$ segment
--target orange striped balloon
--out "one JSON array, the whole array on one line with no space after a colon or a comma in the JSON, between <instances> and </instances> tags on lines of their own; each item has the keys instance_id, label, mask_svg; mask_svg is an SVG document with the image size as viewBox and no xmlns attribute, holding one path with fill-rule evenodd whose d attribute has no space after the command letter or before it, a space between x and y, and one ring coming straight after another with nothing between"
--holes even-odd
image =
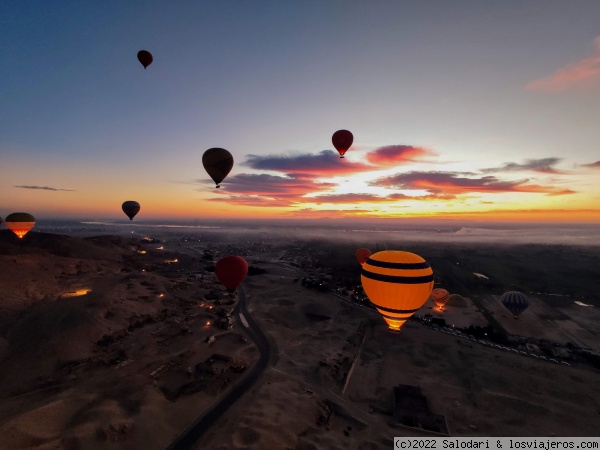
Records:
<instances>
[{"instance_id":1,"label":"orange striped balloon","mask_svg":"<svg viewBox=\"0 0 600 450\"><path fill-rule=\"evenodd\" d=\"M361 280L364 291L388 325L390 330L399 331L403 324L426 302L430 295L434 284L433 271L427 262L420 256L410 252L390 250L386 250L371 255L363 265L361 272Z\"/></svg>"}]
</instances>

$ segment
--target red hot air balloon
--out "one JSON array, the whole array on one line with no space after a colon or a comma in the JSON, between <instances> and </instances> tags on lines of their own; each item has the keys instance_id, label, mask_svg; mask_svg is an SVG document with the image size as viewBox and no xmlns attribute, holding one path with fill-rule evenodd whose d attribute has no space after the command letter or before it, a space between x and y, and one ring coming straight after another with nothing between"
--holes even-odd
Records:
<instances>
[{"instance_id":1,"label":"red hot air balloon","mask_svg":"<svg viewBox=\"0 0 600 450\"><path fill-rule=\"evenodd\" d=\"M353 135L350 131L346 130L338 130L333 134L332 138L332 142L334 146L340 154L340 158L344 158L344 155L351 146L353 142Z\"/></svg>"},{"instance_id":2,"label":"red hot air balloon","mask_svg":"<svg viewBox=\"0 0 600 450\"><path fill-rule=\"evenodd\" d=\"M141 208L139 203L135 201L125 201L122 205L122 210L132 221L135 216L140 210L140 208Z\"/></svg>"},{"instance_id":3,"label":"red hot air balloon","mask_svg":"<svg viewBox=\"0 0 600 450\"><path fill-rule=\"evenodd\" d=\"M142 50L138 52L137 57L139 61L144 67L145 70L153 61L153 58L150 52L149 52L145 50Z\"/></svg>"},{"instance_id":4,"label":"red hot air balloon","mask_svg":"<svg viewBox=\"0 0 600 450\"><path fill-rule=\"evenodd\" d=\"M365 248L360 248L356 250L355 254L358 261L361 265L363 265L371 255L371 251L369 249Z\"/></svg>"},{"instance_id":5,"label":"red hot air balloon","mask_svg":"<svg viewBox=\"0 0 600 450\"><path fill-rule=\"evenodd\" d=\"M229 256L222 258L216 263L215 270L216 276L229 292L234 292L239 285L240 285L247 275L248 271L248 265L245 259L239 256Z\"/></svg>"}]
</instances>

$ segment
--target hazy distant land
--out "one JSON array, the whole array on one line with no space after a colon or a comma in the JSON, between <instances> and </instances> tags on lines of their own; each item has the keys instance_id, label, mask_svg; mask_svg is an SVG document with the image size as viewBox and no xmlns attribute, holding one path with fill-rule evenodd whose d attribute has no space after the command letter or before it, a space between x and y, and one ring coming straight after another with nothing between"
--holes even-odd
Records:
<instances>
[{"instance_id":1,"label":"hazy distant land","mask_svg":"<svg viewBox=\"0 0 600 450\"><path fill-rule=\"evenodd\" d=\"M70 236L32 232L20 243L6 230L0 231L0 448L118 448L163 449L246 372L259 356L240 324L228 317L236 301L217 284L212 268L219 256L242 254L257 273L243 283L251 313L279 350L275 365L200 439L197 449L286 448L311 449L382 449L391 447L393 435L427 435L426 431L400 425L393 417L392 391L399 384L420 386L432 413L445 416L450 435L597 436L600 417L600 368L594 356L600 354L600 297L600 247L570 243L583 239L571 236L566 245L531 244L515 245L472 242L443 242L443 230L432 244L419 239L391 239L389 233L363 244L371 249L396 248L419 253L432 265L438 284L463 297L465 306L449 306L441 313L427 303L415 316L428 314L460 329L472 325L490 335L469 339L416 320L406 324L400 335L389 333L380 317L347 292L361 283L353 239L326 239L303 240L261 226L249 234L216 228L121 227L117 236L74 237L87 231L68 230ZM500 293L514 288L528 293L532 306L516 321L499 303ZM492 338L511 351L489 345ZM308 287L307 279L322 283L321 287ZM564 361L554 364L541 356ZM161 242L142 241L146 235Z\"/></svg>"}]
</instances>

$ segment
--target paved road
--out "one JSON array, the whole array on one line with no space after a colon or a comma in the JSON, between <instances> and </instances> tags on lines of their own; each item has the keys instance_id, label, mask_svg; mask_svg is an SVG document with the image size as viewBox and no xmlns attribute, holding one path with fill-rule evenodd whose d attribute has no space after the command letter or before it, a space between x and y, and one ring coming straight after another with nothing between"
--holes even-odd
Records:
<instances>
[{"instance_id":1,"label":"paved road","mask_svg":"<svg viewBox=\"0 0 600 450\"><path fill-rule=\"evenodd\" d=\"M183 450L192 449L201 437L245 392L253 386L268 366L274 363L276 356L276 350L267 338L258 325L252 318L246 307L245 291L242 285L238 290L239 299L238 304L233 313L234 317L242 324L241 314L244 319L243 327L257 347L260 353L259 361L246 373L244 377L215 404L209 410L204 412L196 421L168 446L166 450Z\"/></svg>"}]
</instances>

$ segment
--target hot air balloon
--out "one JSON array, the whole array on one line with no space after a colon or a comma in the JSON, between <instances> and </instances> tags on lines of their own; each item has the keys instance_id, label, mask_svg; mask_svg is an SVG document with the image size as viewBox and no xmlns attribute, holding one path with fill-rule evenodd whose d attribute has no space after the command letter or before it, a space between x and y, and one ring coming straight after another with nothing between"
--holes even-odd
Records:
<instances>
[{"instance_id":1,"label":"hot air balloon","mask_svg":"<svg viewBox=\"0 0 600 450\"><path fill-rule=\"evenodd\" d=\"M369 249L365 248L360 248L356 250L355 254L358 261L362 266L366 260L371 256L371 252Z\"/></svg>"},{"instance_id":2,"label":"hot air balloon","mask_svg":"<svg viewBox=\"0 0 600 450\"><path fill-rule=\"evenodd\" d=\"M522 293L517 291L509 291L502 294L501 299L502 304L512 313L516 320L520 314L527 309L529 305L529 301L527 297Z\"/></svg>"},{"instance_id":3,"label":"hot air balloon","mask_svg":"<svg viewBox=\"0 0 600 450\"><path fill-rule=\"evenodd\" d=\"M234 161L233 157L230 152L222 148L210 148L204 152L202 159L203 165L206 171L215 183L217 188L220 188L219 183L221 183L229 173L233 167Z\"/></svg>"},{"instance_id":4,"label":"hot air balloon","mask_svg":"<svg viewBox=\"0 0 600 450\"><path fill-rule=\"evenodd\" d=\"M139 61L144 67L145 70L153 61L153 58L150 52L149 52L145 50L140 50L137 55Z\"/></svg>"},{"instance_id":5,"label":"hot air balloon","mask_svg":"<svg viewBox=\"0 0 600 450\"><path fill-rule=\"evenodd\" d=\"M427 301L434 285L433 271L429 265L421 256L405 251L386 250L372 254L363 265L361 272L361 280L364 291L388 325L389 329L393 331L399 331L405 321Z\"/></svg>"},{"instance_id":6,"label":"hot air balloon","mask_svg":"<svg viewBox=\"0 0 600 450\"><path fill-rule=\"evenodd\" d=\"M351 146L353 142L353 135L350 131L346 130L338 130L333 134L332 138L332 142L334 146L340 154L340 158L344 158L344 155Z\"/></svg>"},{"instance_id":7,"label":"hot air balloon","mask_svg":"<svg viewBox=\"0 0 600 450\"><path fill-rule=\"evenodd\" d=\"M34 227L35 223L35 218L30 214L22 212L16 212L8 215L5 219L6 226L17 235L21 239Z\"/></svg>"},{"instance_id":8,"label":"hot air balloon","mask_svg":"<svg viewBox=\"0 0 600 450\"><path fill-rule=\"evenodd\" d=\"M449 298L449 293L446 289L440 288L436 288L432 290L430 297L435 303L439 308L441 310L444 305L445 305Z\"/></svg>"},{"instance_id":9,"label":"hot air balloon","mask_svg":"<svg viewBox=\"0 0 600 450\"><path fill-rule=\"evenodd\" d=\"M125 214L132 220L140 210L140 205L138 202L129 200L131 201L125 201L122 205L122 209Z\"/></svg>"},{"instance_id":10,"label":"hot air balloon","mask_svg":"<svg viewBox=\"0 0 600 450\"><path fill-rule=\"evenodd\" d=\"M234 292L239 285L240 285L247 275L248 271L248 265L245 259L239 256L227 256L217 261L215 268L215 273L217 277L229 292Z\"/></svg>"}]
</instances>

